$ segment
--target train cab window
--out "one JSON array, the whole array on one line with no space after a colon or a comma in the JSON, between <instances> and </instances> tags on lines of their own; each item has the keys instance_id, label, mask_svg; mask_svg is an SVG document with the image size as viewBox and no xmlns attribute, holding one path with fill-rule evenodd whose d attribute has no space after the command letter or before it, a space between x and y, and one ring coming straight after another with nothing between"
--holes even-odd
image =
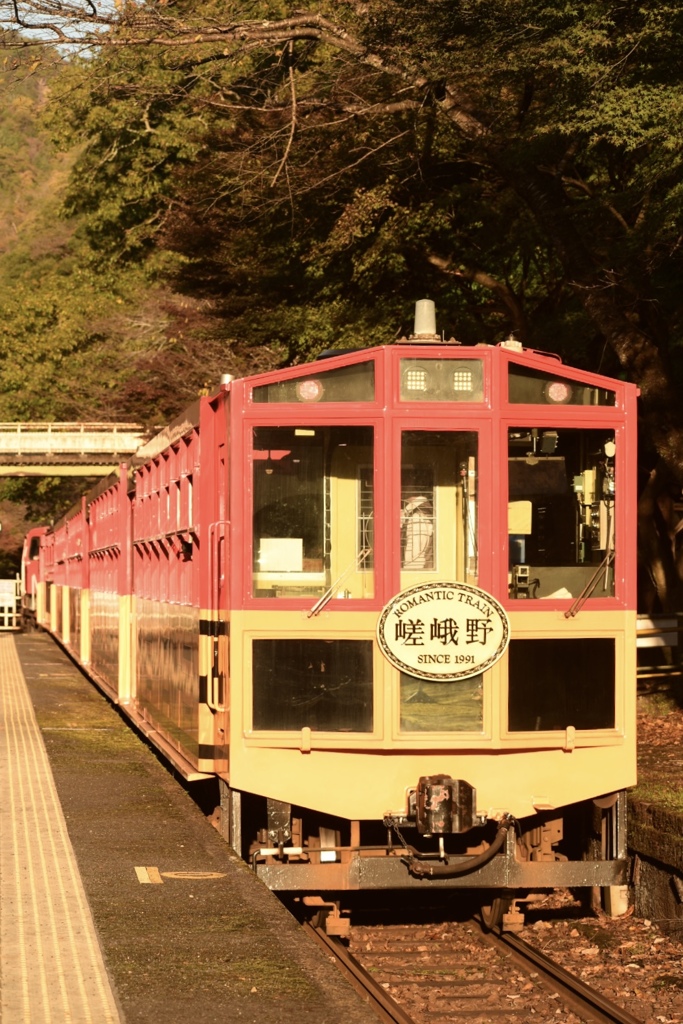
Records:
<instances>
[{"instance_id":1,"label":"train cab window","mask_svg":"<svg viewBox=\"0 0 683 1024\"><path fill-rule=\"evenodd\" d=\"M483 728L483 678L481 674L465 679L450 681L426 681L401 672L400 677L400 732L481 732Z\"/></svg>"},{"instance_id":2,"label":"train cab window","mask_svg":"<svg viewBox=\"0 0 683 1024\"><path fill-rule=\"evenodd\" d=\"M40 553L40 536L35 536L31 538L28 556L29 560L38 560Z\"/></svg>"},{"instance_id":3,"label":"train cab window","mask_svg":"<svg viewBox=\"0 0 683 1024\"><path fill-rule=\"evenodd\" d=\"M322 402L372 402L375 396L374 379L374 359L365 362L337 368L333 370L315 373L291 379L254 387L252 396L254 403L299 403L308 404Z\"/></svg>"},{"instance_id":4,"label":"train cab window","mask_svg":"<svg viewBox=\"0 0 683 1024\"><path fill-rule=\"evenodd\" d=\"M555 638L549 639L512 639L509 648L509 676L508 723L510 732L558 731L573 727L578 730L613 729L615 725L615 644L612 638Z\"/></svg>"},{"instance_id":5,"label":"train cab window","mask_svg":"<svg viewBox=\"0 0 683 1024\"><path fill-rule=\"evenodd\" d=\"M405 402L420 401L435 402L483 402L483 368L482 361L477 359L450 359L406 358L400 360L400 399Z\"/></svg>"},{"instance_id":6,"label":"train cab window","mask_svg":"<svg viewBox=\"0 0 683 1024\"><path fill-rule=\"evenodd\" d=\"M402 436L400 540L401 585L403 589L425 580L434 579L436 573L441 578L477 583L478 573L477 518L477 436L474 432L456 431L405 431Z\"/></svg>"},{"instance_id":7,"label":"train cab window","mask_svg":"<svg viewBox=\"0 0 683 1024\"><path fill-rule=\"evenodd\" d=\"M257 427L253 435L253 593L255 597L318 597L329 593L332 598L371 598L374 594L373 545L373 430L369 427ZM355 522L361 523L358 530L348 529Z\"/></svg>"},{"instance_id":8,"label":"train cab window","mask_svg":"<svg viewBox=\"0 0 683 1024\"><path fill-rule=\"evenodd\" d=\"M565 429L518 428L508 431L508 532L510 596L516 599L564 599L614 597L615 536L614 531L615 486L614 465L615 443L612 431Z\"/></svg>"},{"instance_id":9,"label":"train cab window","mask_svg":"<svg viewBox=\"0 0 683 1024\"><path fill-rule=\"evenodd\" d=\"M257 730L280 731L299 731L304 728L328 732L371 732L373 728L373 697L372 640L328 640L308 637L299 639L254 639L252 651L253 673L253 728Z\"/></svg>"},{"instance_id":10,"label":"train cab window","mask_svg":"<svg viewBox=\"0 0 683 1024\"><path fill-rule=\"evenodd\" d=\"M550 374L513 363L509 365L508 387L509 401L514 404L534 404L551 405L614 406L616 400L615 391L590 386L584 383L564 378L556 374Z\"/></svg>"}]
</instances>

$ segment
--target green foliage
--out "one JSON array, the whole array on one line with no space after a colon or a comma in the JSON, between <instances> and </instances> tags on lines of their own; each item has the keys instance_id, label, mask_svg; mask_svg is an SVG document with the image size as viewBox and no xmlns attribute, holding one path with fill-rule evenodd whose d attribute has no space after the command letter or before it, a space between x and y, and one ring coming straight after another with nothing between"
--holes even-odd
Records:
<instances>
[{"instance_id":1,"label":"green foliage","mask_svg":"<svg viewBox=\"0 0 683 1024\"><path fill-rule=\"evenodd\" d=\"M567 242L540 211L530 209L531 173L543 170L561 192L562 215L591 254L592 270L617 276L633 319L658 337L673 323L678 331L678 228L681 211L680 76L680 4L548 3L527 0L430 2L428 19L418 0L372 0L360 10L351 4L317 5L376 56L372 63L353 59L332 45L301 40L273 46L239 42L106 49L70 66L59 78L48 127L70 152L79 147L63 209L79 220L87 258L98 275L105 267L117 276L137 268L151 284L163 282L203 308L197 344L242 344L242 366L253 351L258 366L308 357L335 340L389 339L409 330L411 304L420 293L436 297L443 321L465 341L498 341L512 329L537 348L552 347L594 369L616 369L616 360L602 358L606 340L587 313L566 260ZM220 18L280 18L296 11L286 4L215 5L178 9L175 17L194 20L199 31Z\"/></svg>"},{"instance_id":2,"label":"green foliage","mask_svg":"<svg viewBox=\"0 0 683 1024\"><path fill-rule=\"evenodd\" d=\"M12 97L0 133L0 159L17 163L11 194L32 197L19 237L0 259L0 300L9 314L0 333L0 377L4 415L117 415L151 422L176 411L219 371L242 372L305 359L328 347L380 343L409 332L413 301L424 294L437 299L440 325L466 342L498 342L512 330L525 343L602 372L627 373L642 382L649 408L676 405L681 348L681 279L683 1L625 4L610 0L430 0L368 0L362 5L319 0L314 11L334 22L339 32L284 31L273 41L258 34L269 20L304 17L293 2L213 2L129 8L108 44L62 64L45 85L29 77ZM149 23L162 43L126 46ZM235 36L220 28L240 21L245 29ZM30 165L31 189L18 184Z\"/></svg>"},{"instance_id":3,"label":"green foliage","mask_svg":"<svg viewBox=\"0 0 683 1024\"><path fill-rule=\"evenodd\" d=\"M73 507L87 488L97 482L97 478L71 477L55 477L15 478L7 477L0 484L0 505L3 515L1 541L5 542L9 535L15 546L20 548L26 531L26 525L53 523ZM21 509L22 517L20 522L16 521L17 509Z\"/></svg>"},{"instance_id":4,"label":"green foliage","mask_svg":"<svg viewBox=\"0 0 683 1024\"><path fill-rule=\"evenodd\" d=\"M54 141L61 142L51 110L62 103L65 91L80 117L76 82L96 64L62 65L49 53L37 76L5 76L0 119L0 158L3 171L0 193L0 420L135 420L151 426L165 421L195 397L208 378L212 387L222 371L245 371L240 345L227 346L224 329L216 332L201 300L176 294L163 281L183 260L144 241L153 231L144 225L151 208L153 174L136 163L125 195L118 194L115 172L106 177L98 197L84 187L81 192L91 202L78 206L78 173L73 170L80 153L72 147L55 148ZM88 124L88 132L105 110L105 101Z\"/></svg>"},{"instance_id":5,"label":"green foliage","mask_svg":"<svg viewBox=\"0 0 683 1024\"><path fill-rule=\"evenodd\" d=\"M652 465L657 454L679 491L683 477L683 420L679 393L683 361L682 224L683 216L683 1L539 0L318 0L309 16L289 0L211 0L202 6L183 0L176 4L119 5L120 19L100 45L60 62L53 53L5 91L0 118L0 394L0 417L165 420L226 371L241 374L308 359L326 348L379 344L410 333L413 300L426 295L437 300L440 326L466 343L499 342L512 331L528 346L553 351L586 369L629 376L642 386L644 452Z\"/></svg>"}]
</instances>

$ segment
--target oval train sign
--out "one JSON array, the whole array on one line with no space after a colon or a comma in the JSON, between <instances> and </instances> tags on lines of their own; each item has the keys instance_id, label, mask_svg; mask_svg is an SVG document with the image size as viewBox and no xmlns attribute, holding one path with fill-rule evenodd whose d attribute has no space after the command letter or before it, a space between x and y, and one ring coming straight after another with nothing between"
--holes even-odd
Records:
<instances>
[{"instance_id":1,"label":"oval train sign","mask_svg":"<svg viewBox=\"0 0 683 1024\"><path fill-rule=\"evenodd\" d=\"M402 672L430 681L451 681L479 674L499 660L507 647L510 631L509 620L503 607L487 592L468 584L452 582L432 582L414 586L396 595L383 609L377 627L378 642L385 657Z\"/></svg>"}]
</instances>

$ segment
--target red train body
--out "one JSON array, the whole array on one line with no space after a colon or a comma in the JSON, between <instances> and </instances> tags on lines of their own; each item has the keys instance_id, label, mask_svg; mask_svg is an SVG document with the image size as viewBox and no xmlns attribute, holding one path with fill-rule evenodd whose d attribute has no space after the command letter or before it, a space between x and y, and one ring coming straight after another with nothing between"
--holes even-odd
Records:
<instances>
[{"instance_id":1,"label":"red train body","mask_svg":"<svg viewBox=\"0 0 683 1024\"><path fill-rule=\"evenodd\" d=\"M337 355L305 366L225 383L143 447L117 477L103 482L52 530L33 531L25 547L25 578L38 623L56 636L188 780L214 776L220 781L223 833L273 889L335 893L352 888L472 887L518 895L560 885L600 885L614 894L625 883L625 790L635 782L635 480L636 390L632 385L564 367L555 357L510 346L464 348L430 339Z\"/></svg>"}]
</instances>

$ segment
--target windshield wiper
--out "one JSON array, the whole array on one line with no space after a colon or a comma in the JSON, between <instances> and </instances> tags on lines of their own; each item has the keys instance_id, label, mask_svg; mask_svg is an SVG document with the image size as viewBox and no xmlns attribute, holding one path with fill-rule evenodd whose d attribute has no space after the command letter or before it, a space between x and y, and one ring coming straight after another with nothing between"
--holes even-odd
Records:
<instances>
[{"instance_id":1,"label":"windshield wiper","mask_svg":"<svg viewBox=\"0 0 683 1024\"><path fill-rule=\"evenodd\" d=\"M310 610L307 617L310 618L319 613L331 599L343 581L354 571L362 566L372 552L372 548L368 547L362 549L359 554L330 586L327 591L323 594Z\"/></svg>"},{"instance_id":2,"label":"windshield wiper","mask_svg":"<svg viewBox=\"0 0 683 1024\"><path fill-rule=\"evenodd\" d=\"M578 612L586 601L591 595L596 586L600 576L603 572L607 573L614 560L614 550L610 548L607 552L603 560L593 574L584 588L570 607L564 614L565 618L574 617Z\"/></svg>"}]
</instances>

